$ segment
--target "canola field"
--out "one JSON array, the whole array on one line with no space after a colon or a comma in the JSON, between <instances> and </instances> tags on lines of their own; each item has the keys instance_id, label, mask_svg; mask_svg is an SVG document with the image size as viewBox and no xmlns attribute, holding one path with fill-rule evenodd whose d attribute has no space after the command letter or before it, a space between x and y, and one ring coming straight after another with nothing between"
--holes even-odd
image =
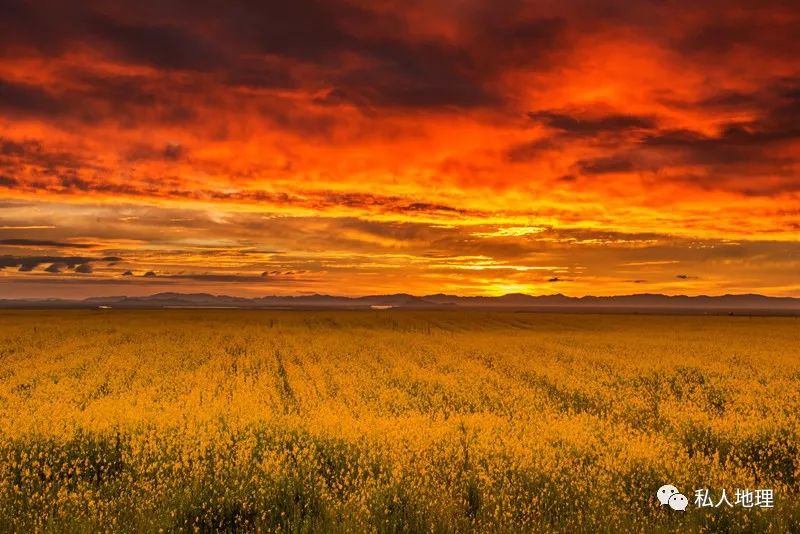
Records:
<instances>
[{"instance_id":1,"label":"canola field","mask_svg":"<svg viewBox=\"0 0 800 534\"><path fill-rule=\"evenodd\" d=\"M491 312L156 310L5 311L0 311L0 532L694 532L800 532L800 321L794 318L559 314ZM733 504L735 489L771 489L773 506L696 506L695 490L709 488L715 503L724 488ZM671 483L689 498L684 512L659 506L656 491Z\"/></svg>"}]
</instances>

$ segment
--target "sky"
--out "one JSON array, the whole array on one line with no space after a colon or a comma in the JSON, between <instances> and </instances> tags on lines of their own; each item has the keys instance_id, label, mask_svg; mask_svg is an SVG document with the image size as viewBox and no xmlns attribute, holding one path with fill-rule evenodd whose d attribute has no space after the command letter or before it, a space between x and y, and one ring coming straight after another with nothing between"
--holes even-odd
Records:
<instances>
[{"instance_id":1,"label":"sky","mask_svg":"<svg viewBox=\"0 0 800 534\"><path fill-rule=\"evenodd\" d=\"M170 291L252 296L320 293L346 295L393 293L483 295L512 293L584 295L756 293L800 297L800 19L800 10L794 1L464 0L294 0L290 2L169 0L126 2L0 0L0 298L140 295Z\"/></svg>"}]
</instances>

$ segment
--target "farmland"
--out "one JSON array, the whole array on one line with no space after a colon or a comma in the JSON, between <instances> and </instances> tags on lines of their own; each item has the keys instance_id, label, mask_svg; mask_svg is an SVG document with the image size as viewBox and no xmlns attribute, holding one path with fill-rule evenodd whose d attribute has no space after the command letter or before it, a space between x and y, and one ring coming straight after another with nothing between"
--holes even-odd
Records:
<instances>
[{"instance_id":1,"label":"farmland","mask_svg":"<svg viewBox=\"0 0 800 534\"><path fill-rule=\"evenodd\" d=\"M153 310L0 311L0 531L164 531L441 532L798 531L800 521L800 320L780 317L651 316L490 312ZM773 508L697 508L693 501L696 488L733 492L737 488L771 488L775 496ZM683 513L659 507L654 492L667 482L681 488L693 504Z\"/></svg>"}]
</instances>

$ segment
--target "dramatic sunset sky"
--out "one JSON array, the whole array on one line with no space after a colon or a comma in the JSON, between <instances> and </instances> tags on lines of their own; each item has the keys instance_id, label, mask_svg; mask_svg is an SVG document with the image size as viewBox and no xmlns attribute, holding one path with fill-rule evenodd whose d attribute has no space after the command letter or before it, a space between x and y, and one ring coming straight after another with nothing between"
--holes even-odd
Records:
<instances>
[{"instance_id":1,"label":"dramatic sunset sky","mask_svg":"<svg viewBox=\"0 0 800 534\"><path fill-rule=\"evenodd\" d=\"M134 2L0 0L0 298L147 294L164 291L205 292L234 295L415 293L604 295L655 292L670 294L759 293L800 297L800 9L796 1L608 1L344 0L240 1L141 0Z\"/></svg>"}]
</instances>

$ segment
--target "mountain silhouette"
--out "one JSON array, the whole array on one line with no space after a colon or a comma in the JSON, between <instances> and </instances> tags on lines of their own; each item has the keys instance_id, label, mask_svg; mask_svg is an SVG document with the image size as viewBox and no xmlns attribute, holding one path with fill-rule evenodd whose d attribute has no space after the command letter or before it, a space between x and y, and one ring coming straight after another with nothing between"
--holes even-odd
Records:
<instances>
[{"instance_id":1,"label":"mountain silhouette","mask_svg":"<svg viewBox=\"0 0 800 534\"><path fill-rule=\"evenodd\" d=\"M355 297L335 296L319 294L291 296L268 296L251 298L203 293L186 293L165 292L146 296L121 296L93 297L80 300L58 299L12 299L0 300L0 308L209 308L278 309L459 309L489 309L561 311L660 311L677 313L705 311L738 313L747 312L777 312L800 314L800 298L767 296L755 294L708 296L671 296L660 294L637 294L617 296L595 296L571 297L560 294L535 296L517 293L498 296L463 296L443 294L416 296L404 293Z\"/></svg>"}]
</instances>

